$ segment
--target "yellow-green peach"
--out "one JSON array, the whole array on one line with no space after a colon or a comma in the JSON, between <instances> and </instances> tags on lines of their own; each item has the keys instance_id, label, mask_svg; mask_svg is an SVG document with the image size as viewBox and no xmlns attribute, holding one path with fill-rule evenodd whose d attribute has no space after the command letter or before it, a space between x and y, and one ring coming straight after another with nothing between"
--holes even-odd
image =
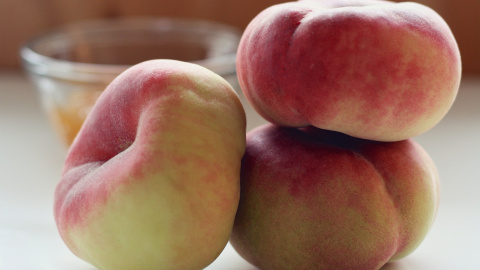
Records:
<instances>
[{"instance_id":1,"label":"yellow-green peach","mask_svg":"<svg viewBox=\"0 0 480 270\"><path fill-rule=\"evenodd\" d=\"M82 259L101 269L202 269L214 261L227 244L233 224L239 198L239 176L241 161L245 148L245 136L246 122L244 109L236 93L224 79L210 71L197 65L171 60L152 60L135 65L117 77L101 95L68 152L61 181L56 188L54 214L59 233L72 252Z\"/></svg>"}]
</instances>

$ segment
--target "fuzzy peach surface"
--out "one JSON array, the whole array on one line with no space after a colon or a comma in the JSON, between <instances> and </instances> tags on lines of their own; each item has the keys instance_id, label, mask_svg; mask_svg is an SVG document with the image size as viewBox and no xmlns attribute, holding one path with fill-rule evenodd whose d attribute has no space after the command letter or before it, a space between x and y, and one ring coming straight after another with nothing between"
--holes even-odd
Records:
<instances>
[{"instance_id":1,"label":"fuzzy peach surface","mask_svg":"<svg viewBox=\"0 0 480 270\"><path fill-rule=\"evenodd\" d=\"M299 127L311 125L324 129L345 133L355 137L383 141L403 140L425 132L437 124L449 110L457 94L461 75L461 58L456 41L447 24L436 12L425 6L414 3L396 3L385 1L348 1L307 0L274 5L264 10L253 19L243 34L238 51L237 71L240 85L248 100L261 116L273 123L285 126Z\"/></svg>"},{"instance_id":2,"label":"fuzzy peach surface","mask_svg":"<svg viewBox=\"0 0 480 270\"><path fill-rule=\"evenodd\" d=\"M437 212L439 193L438 173L433 162L428 155L418 144L411 140L395 142L377 142L358 139L343 134L310 128L306 129L286 128L273 125L265 125L250 132L247 137L247 150L242 162L241 193L239 206L231 239L232 245L243 258L263 270L296 269L378 269L386 263L407 256L421 243L433 222Z\"/></svg>"},{"instance_id":3,"label":"fuzzy peach surface","mask_svg":"<svg viewBox=\"0 0 480 270\"><path fill-rule=\"evenodd\" d=\"M59 232L67 246L79 257L102 269L202 269L215 259L227 244L238 203L240 161L245 149L245 113L237 95L228 83L219 76L208 70L196 65L171 60L156 60L142 63L129 69L112 82L98 100L72 145L67 156L61 181L56 189L54 213Z\"/></svg>"}]
</instances>

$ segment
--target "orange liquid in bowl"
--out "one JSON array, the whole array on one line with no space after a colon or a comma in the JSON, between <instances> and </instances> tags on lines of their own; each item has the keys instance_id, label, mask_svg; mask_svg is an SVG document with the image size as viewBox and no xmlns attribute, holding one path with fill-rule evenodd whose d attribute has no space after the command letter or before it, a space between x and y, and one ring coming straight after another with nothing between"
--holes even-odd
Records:
<instances>
[{"instance_id":1,"label":"orange liquid in bowl","mask_svg":"<svg viewBox=\"0 0 480 270\"><path fill-rule=\"evenodd\" d=\"M102 91L87 91L83 92L77 92L71 95L65 104L52 106L49 112L50 119L56 131L66 146L70 146L80 129L88 114L91 110Z\"/></svg>"}]
</instances>

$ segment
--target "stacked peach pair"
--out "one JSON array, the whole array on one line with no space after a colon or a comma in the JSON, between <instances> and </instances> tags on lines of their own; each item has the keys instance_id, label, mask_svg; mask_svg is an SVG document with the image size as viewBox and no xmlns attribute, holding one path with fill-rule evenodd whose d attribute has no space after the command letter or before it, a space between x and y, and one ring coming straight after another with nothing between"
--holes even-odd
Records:
<instances>
[{"instance_id":1,"label":"stacked peach pair","mask_svg":"<svg viewBox=\"0 0 480 270\"><path fill-rule=\"evenodd\" d=\"M434 221L439 201L439 179L435 165L427 153L411 138L433 128L448 113L457 93L461 76L461 59L456 42L447 24L436 12L421 4L366 0L339 1L329 0L306 0L270 6L252 20L244 33L238 50L237 69L240 86L251 105L272 124L259 127L248 134L246 152L242 160L240 201L230 241L240 255L260 269L378 269L388 262L403 258L419 246Z\"/></svg>"},{"instance_id":2,"label":"stacked peach pair","mask_svg":"<svg viewBox=\"0 0 480 270\"><path fill-rule=\"evenodd\" d=\"M238 95L227 81L210 70L194 64L162 59L139 63L121 74L102 92L69 148L62 173L54 195L54 216L60 236L75 255L101 269L158 269L195 270L205 268L217 258L229 241L241 256L262 270L301 269L377 269L386 263L406 256L420 244L434 221L439 201L439 182L436 168L428 154L410 138L430 129L442 119L452 105L458 90L461 68L458 47L448 26L433 10L419 4L366 0L306 0L275 5L261 12L248 26L239 45L237 67L240 86L254 108L272 123L258 128L246 135L246 115Z\"/></svg>"}]
</instances>

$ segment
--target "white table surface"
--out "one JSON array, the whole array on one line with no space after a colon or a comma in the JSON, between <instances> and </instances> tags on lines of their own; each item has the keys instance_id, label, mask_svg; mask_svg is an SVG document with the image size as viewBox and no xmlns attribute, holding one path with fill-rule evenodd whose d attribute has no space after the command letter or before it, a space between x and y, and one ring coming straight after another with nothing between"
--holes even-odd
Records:
<instances>
[{"instance_id":1,"label":"white table surface","mask_svg":"<svg viewBox=\"0 0 480 270\"><path fill-rule=\"evenodd\" d=\"M56 230L52 215L53 191L58 181L66 151L53 132L39 104L34 87L27 79L21 71L9 70L0 70L0 270L28 269L47 270L64 269L68 270L95 269L74 256L62 242ZM456 269L469 270L480 269L480 78L464 78L458 97L452 109L440 124L416 139L429 153L437 165L440 174L442 187L441 202L437 218L430 232L419 248L409 256L398 262L386 265L382 270L449 270ZM213 270L250 270L255 269L238 256L231 246L227 245L220 257L206 269ZM249 129L264 123L245 101Z\"/></svg>"}]
</instances>

